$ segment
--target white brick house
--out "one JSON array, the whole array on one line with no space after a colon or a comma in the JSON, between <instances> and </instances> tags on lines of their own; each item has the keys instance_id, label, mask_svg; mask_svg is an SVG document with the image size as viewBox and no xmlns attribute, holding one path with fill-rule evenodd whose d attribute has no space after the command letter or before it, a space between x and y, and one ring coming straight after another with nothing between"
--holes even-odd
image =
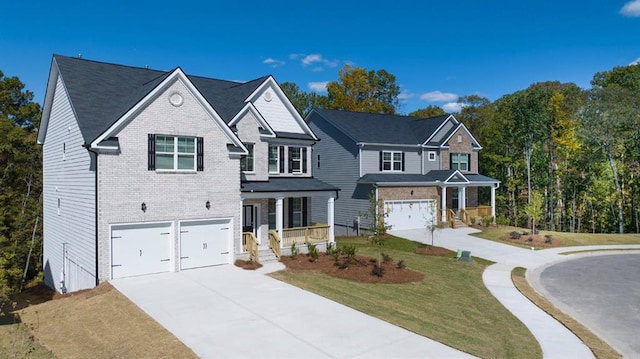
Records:
<instances>
[{"instance_id":1,"label":"white brick house","mask_svg":"<svg viewBox=\"0 0 640 359\"><path fill-rule=\"evenodd\" d=\"M250 240L262 249L285 246L287 234L308 231L311 203L326 202L327 223L332 223L333 203L338 189L313 178L310 164L312 146L318 139L300 117L272 77L266 77L242 83L188 76L179 68L167 72L104 63L54 55L51 68L38 140L43 146L44 258L45 284L64 293L92 287L103 281L121 277L232 263L237 256L244 256ZM320 224L326 230L321 240L333 240L333 226Z\"/></svg>"}]
</instances>

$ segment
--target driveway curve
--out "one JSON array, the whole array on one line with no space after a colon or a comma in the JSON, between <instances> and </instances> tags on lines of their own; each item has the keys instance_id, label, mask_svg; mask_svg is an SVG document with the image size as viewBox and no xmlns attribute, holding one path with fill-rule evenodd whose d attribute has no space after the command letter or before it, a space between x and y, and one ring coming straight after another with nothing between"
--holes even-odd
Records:
<instances>
[{"instance_id":1,"label":"driveway curve","mask_svg":"<svg viewBox=\"0 0 640 359\"><path fill-rule=\"evenodd\" d=\"M640 327L640 259L640 252L623 252L603 253L573 254L569 260L554 263L538 268L527 275L531 284L557 307L580 322L626 357L633 358L640 358L640 341L638 341L638 331Z\"/></svg>"}]
</instances>

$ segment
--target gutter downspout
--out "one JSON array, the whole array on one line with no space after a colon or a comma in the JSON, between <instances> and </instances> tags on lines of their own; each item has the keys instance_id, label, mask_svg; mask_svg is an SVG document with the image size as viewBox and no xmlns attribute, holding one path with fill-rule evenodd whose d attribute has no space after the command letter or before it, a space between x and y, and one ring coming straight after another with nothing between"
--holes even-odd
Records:
<instances>
[{"instance_id":1,"label":"gutter downspout","mask_svg":"<svg viewBox=\"0 0 640 359\"><path fill-rule=\"evenodd\" d=\"M100 281L99 280L99 262L98 229L98 152L94 149L90 148L88 144L83 145L88 151L94 155L95 161L95 176L94 174L95 182L95 216L94 214L95 220L95 285L98 286Z\"/></svg>"}]
</instances>

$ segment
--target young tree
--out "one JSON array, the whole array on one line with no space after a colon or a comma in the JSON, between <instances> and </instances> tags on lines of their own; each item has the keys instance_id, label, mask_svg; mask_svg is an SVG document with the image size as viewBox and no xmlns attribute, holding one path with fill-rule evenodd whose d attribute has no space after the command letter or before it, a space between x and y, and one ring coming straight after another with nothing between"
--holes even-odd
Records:
<instances>
[{"instance_id":1,"label":"young tree","mask_svg":"<svg viewBox=\"0 0 640 359\"><path fill-rule=\"evenodd\" d=\"M400 92L399 86L396 83L395 76L384 70L367 70L363 68L346 65L339 72L339 79L328 84L327 108L332 109L373 113L383 113L392 114L396 113L399 102L398 96Z\"/></svg>"},{"instance_id":2,"label":"young tree","mask_svg":"<svg viewBox=\"0 0 640 359\"><path fill-rule=\"evenodd\" d=\"M536 226L542 218L543 208L543 198L542 194L538 191L530 191L531 200L525 207L525 211L526 215L530 218L532 234L536 234Z\"/></svg>"},{"instance_id":3,"label":"young tree","mask_svg":"<svg viewBox=\"0 0 640 359\"><path fill-rule=\"evenodd\" d=\"M386 242L387 236L387 232L390 227L385 221L389 214L388 209L385 208L383 199L380 198L376 200L373 190L369 195L369 206L367 212L362 214L365 218L369 219L369 239L373 245L375 245L378 249L377 264L379 269L381 268L382 256L382 249Z\"/></svg>"}]
</instances>

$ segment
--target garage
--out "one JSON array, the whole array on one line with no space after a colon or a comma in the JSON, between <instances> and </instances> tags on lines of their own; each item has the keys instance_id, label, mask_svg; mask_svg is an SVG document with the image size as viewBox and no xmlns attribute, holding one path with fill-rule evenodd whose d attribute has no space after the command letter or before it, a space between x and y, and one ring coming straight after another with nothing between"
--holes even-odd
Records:
<instances>
[{"instance_id":1,"label":"garage","mask_svg":"<svg viewBox=\"0 0 640 359\"><path fill-rule=\"evenodd\" d=\"M225 264L230 263L230 251L232 240L232 228L230 219L217 219L215 220L186 221L180 222L180 268L185 269Z\"/></svg>"},{"instance_id":2,"label":"garage","mask_svg":"<svg viewBox=\"0 0 640 359\"><path fill-rule=\"evenodd\" d=\"M386 223L393 230L416 229L423 228L432 223L436 223L436 201L432 199L424 199L422 200L408 200L386 201L384 203L387 214Z\"/></svg>"},{"instance_id":3,"label":"garage","mask_svg":"<svg viewBox=\"0 0 640 359\"><path fill-rule=\"evenodd\" d=\"M111 278L118 278L170 271L171 265L171 260L172 226L170 221L165 223L155 223L112 225L111 230Z\"/></svg>"}]
</instances>

